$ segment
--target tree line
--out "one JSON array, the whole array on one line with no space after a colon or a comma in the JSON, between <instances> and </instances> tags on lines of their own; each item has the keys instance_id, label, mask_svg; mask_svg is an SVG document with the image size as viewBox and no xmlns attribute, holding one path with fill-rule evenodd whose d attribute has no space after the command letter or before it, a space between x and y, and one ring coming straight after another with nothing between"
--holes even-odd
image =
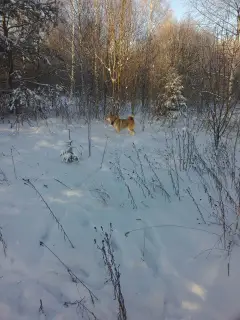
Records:
<instances>
[{"instance_id":1,"label":"tree line","mask_svg":"<svg viewBox=\"0 0 240 320\"><path fill-rule=\"evenodd\" d=\"M175 20L167 2L152 0L139 1L129 0L37 0L1 0L0 7L0 110L4 114L9 108L21 114L27 111L31 113L42 112L49 107L43 103L42 97L49 97L50 105L54 106L58 98L62 96L72 99L79 98L80 103L91 109L91 115L96 118L109 111L119 112L129 105L133 114L140 110L145 117L150 114L155 117L167 114L169 110L177 108L187 102L188 107L199 112L211 109L211 117L217 117L220 113L220 121L229 119L238 102L240 12L240 6L235 0L211 0L203 1L195 0L191 1L192 14L180 21ZM224 130L222 123L218 124L217 130Z\"/></svg>"}]
</instances>

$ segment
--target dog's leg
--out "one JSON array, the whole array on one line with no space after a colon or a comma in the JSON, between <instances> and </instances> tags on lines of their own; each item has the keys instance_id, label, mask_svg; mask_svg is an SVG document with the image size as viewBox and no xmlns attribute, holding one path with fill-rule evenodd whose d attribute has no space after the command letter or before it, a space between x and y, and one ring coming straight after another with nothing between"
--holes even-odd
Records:
<instances>
[{"instance_id":1,"label":"dog's leg","mask_svg":"<svg viewBox=\"0 0 240 320\"><path fill-rule=\"evenodd\" d=\"M133 130L128 130L130 134L131 135L135 135L135 131Z\"/></svg>"}]
</instances>

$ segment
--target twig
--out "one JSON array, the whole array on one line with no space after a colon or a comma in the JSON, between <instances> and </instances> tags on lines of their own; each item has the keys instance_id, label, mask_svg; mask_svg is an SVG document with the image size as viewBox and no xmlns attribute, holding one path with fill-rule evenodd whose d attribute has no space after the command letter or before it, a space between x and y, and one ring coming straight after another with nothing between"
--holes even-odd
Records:
<instances>
[{"instance_id":1,"label":"twig","mask_svg":"<svg viewBox=\"0 0 240 320\"><path fill-rule=\"evenodd\" d=\"M98 299L94 293L87 287L85 283L76 276L70 268L46 245L43 241L40 241L40 246L44 247L55 256L55 257L62 265L65 268L69 274L71 278L74 283L80 283L88 292L91 298L92 303L94 304L95 300L99 300Z\"/></svg>"},{"instance_id":2,"label":"twig","mask_svg":"<svg viewBox=\"0 0 240 320\"><path fill-rule=\"evenodd\" d=\"M100 164L100 169L102 169L102 167L105 155L106 152L108 139L109 138L106 134L106 140L104 149L102 157L101 166Z\"/></svg>"},{"instance_id":3,"label":"twig","mask_svg":"<svg viewBox=\"0 0 240 320\"><path fill-rule=\"evenodd\" d=\"M13 155L13 150L11 147L11 154L12 162L14 170L15 179L17 179L16 169Z\"/></svg>"},{"instance_id":4,"label":"twig","mask_svg":"<svg viewBox=\"0 0 240 320\"><path fill-rule=\"evenodd\" d=\"M58 182L67 188L71 190L73 189L62 182L58 179L54 178L54 180Z\"/></svg>"},{"instance_id":5,"label":"twig","mask_svg":"<svg viewBox=\"0 0 240 320\"><path fill-rule=\"evenodd\" d=\"M3 237L1 229L2 231L2 228L0 227L0 241L2 244L5 257L8 255L6 255L7 245Z\"/></svg>"},{"instance_id":6,"label":"twig","mask_svg":"<svg viewBox=\"0 0 240 320\"><path fill-rule=\"evenodd\" d=\"M90 109L91 111L91 107L88 103L87 108L87 115L88 131L88 147L89 155L87 156L91 157L92 144L91 133L91 116Z\"/></svg>"},{"instance_id":7,"label":"twig","mask_svg":"<svg viewBox=\"0 0 240 320\"><path fill-rule=\"evenodd\" d=\"M57 224L64 236L64 240L66 240L67 239L73 249L74 247L74 246L72 242L69 238L62 225L56 216L53 212L52 210L41 194L36 188L32 182L28 179L24 179L23 177L24 184L28 185L29 186L34 189L36 193L37 193L48 209L51 215Z\"/></svg>"},{"instance_id":8,"label":"twig","mask_svg":"<svg viewBox=\"0 0 240 320\"><path fill-rule=\"evenodd\" d=\"M146 243L146 229L144 229L143 232L143 247L141 251L142 251L142 260L145 261L144 259L145 257ZM135 220L140 221L143 223L145 222L140 218L139 218Z\"/></svg>"},{"instance_id":9,"label":"twig","mask_svg":"<svg viewBox=\"0 0 240 320\"><path fill-rule=\"evenodd\" d=\"M144 262L145 255L146 243L146 231L144 228L143 233L143 247L142 254L143 258L142 258Z\"/></svg>"},{"instance_id":10,"label":"twig","mask_svg":"<svg viewBox=\"0 0 240 320\"><path fill-rule=\"evenodd\" d=\"M124 181L124 183L128 191L128 197L130 198L133 208L133 209L137 209L137 206L134 198L130 188L126 181Z\"/></svg>"},{"instance_id":11,"label":"twig","mask_svg":"<svg viewBox=\"0 0 240 320\"><path fill-rule=\"evenodd\" d=\"M193 196L191 191L189 187L186 189L186 190L189 195L197 208L198 211L204 224L206 224L206 220L204 218L203 214L200 209L198 204Z\"/></svg>"},{"instance_id":12,"label":"twig","mask_svg":"<svg viewBox=\"0 0 240 320\"><path fill-rule=\"evenodd\" d=\"M80 299L82 300L77 300L73 302L64 302L64 307L68 308L70 306L76 306L76 309L77 313L80 313L81 310L82 314L82 318L84 317L84 313L85 311L89 320L91 315L94 320L98 320L100 318L97 318L95 314L90 310L88 308L84 303L84 298Z\"/></svg>"},{"instance_id":13,"label":"twig","mask_svg":"<svg viewBox=\"0 0 240 320\"><path fill-rule=\"evenodd\" d=\"M39 314L43 314L46 318L46 314L43 307L42 299L40 299L40 305L39 310Z\"/></svg>"},{"instance_id":14,"label":"twig","mask_svg":"<svg viewBox=\"0 0 240 320\"><path fill-rule=\"evenodd\" d=\"M13 145L12 148L13 149L17 152L18 155L20 155L20 153Z\"/></svg>"},{"instance_id":15,"label":"twig","mask_svg":"<svg viewBox=\"0 0 240 320\"><path fill-rule=\"evenodd\" d=\"M139 154L139 151L136 146L134 142L133 144L133 148L135 151L136 152L138 161L140 165L141 172L142 178L145 184L146 184L146 179L144 173L142 162Z\"/></svg>"},{"instance_id":16,"label":"twig","mask_svg":"<svg viewBox=\"0 0 240 320\"><path fill-rule=\"evenodd\" d=\"M113 167L116 174L117 172L117 179L121 180L124 184L128 191L128 196L131 201L133 208L133 209L137 209L137 206L134 197L128 184L126 181L126 180L121 169L120 162L120 158L117 154L116 157L115 162L117 163L110 162L110 163Z\"/></svg>"},{"instance_id":17,"label":"twig","mask_svg":"<svg viewBox=\"0 0 240 320\"><path fill-rule=\"evenodd\" d=\"M226 249L216 248L211 248L203 250L195 256L194 255L194 259L195 259L201 255L207 252L215 250L220 251L227 252L227 250Z\"/></svg>"},{"instance_id":18,"label":"twig","mask_svg":"<svg viewBox=\"0 0 240 320\"><path fill-rule=\"evenodd\" d=\"M208 231L203 229L192 227L183 226L179 225L166 224L162 224L162 225L149 226L135 229L125 232L125 235L126 237L130 234L134 232L148 229L155 228L173 227L177 228L181 228L190 230L194 230L204 232L210 234L215 235L219 237L222 236L218 234L213 232Z\"/></svg>"}]
</instances>

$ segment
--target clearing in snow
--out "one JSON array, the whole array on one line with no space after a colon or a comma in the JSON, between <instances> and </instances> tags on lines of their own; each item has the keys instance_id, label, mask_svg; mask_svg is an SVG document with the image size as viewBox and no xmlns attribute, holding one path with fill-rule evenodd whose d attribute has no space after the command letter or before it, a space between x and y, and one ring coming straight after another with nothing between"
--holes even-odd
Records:
<instances>
[{"instance_id":1,"label":"clearing in snow","mask_svg":"<svg viewBox=\"0 0 240 320\"><path fill-rule=\"evenodd\" d=\"M114 291L107 268L102 257L101 245L103 238L112 233L110 241L114 256L116 269L119 265L121 288L128 319L137 320L188 320L234 320L240 313L239 299L240 295L239 275L240 255L237 239L230 243L228 235L214 219L213 210L209 203L209 194L216 201L215 195L208 190L214 190L210 177L205 190L199 174L205 160L196 166L196 157L205 156L204 148L210 143L207 136L199 131L192 140L185 127L179 124L175 129L164 126L147 124L143 133L138 120L135 137L126 133L116 134L114 129L99 122L91 122L92 148L91 157L88 157L88 132L86 124L65 125L54 118L36 127L29 127L26 123L17 134L6 124L0 125L0 222L2 239L0 273L0 320L33 320L37 319L72 320L83 318L107 320L118 319L119 308L118 299L114 300ZM69 128L71 133L71 150L76 156L78 161L66 164L60 156L69 138ZM224 243L232 246L230 251ZM202 176L206 174L206 166Z\"/></svg>"}]
</instances>

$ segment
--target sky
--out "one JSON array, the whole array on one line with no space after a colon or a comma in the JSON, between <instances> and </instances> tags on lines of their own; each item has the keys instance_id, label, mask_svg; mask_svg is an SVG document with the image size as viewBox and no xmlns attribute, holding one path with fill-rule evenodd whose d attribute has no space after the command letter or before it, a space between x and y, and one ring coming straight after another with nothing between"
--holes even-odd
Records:
<instances>
[{"instance_id":1,"label":"sky","mask_svg":"<svg viewBox=\"0 0 240 320\"><path fill-rule=\"evenodd\" d=\"M178 19L180 19L184 17L184 14L186 14L187 10L186 0L170 0L170 4L172 9L173 9L175 17Z\"/></svg>"}]
</instances>

